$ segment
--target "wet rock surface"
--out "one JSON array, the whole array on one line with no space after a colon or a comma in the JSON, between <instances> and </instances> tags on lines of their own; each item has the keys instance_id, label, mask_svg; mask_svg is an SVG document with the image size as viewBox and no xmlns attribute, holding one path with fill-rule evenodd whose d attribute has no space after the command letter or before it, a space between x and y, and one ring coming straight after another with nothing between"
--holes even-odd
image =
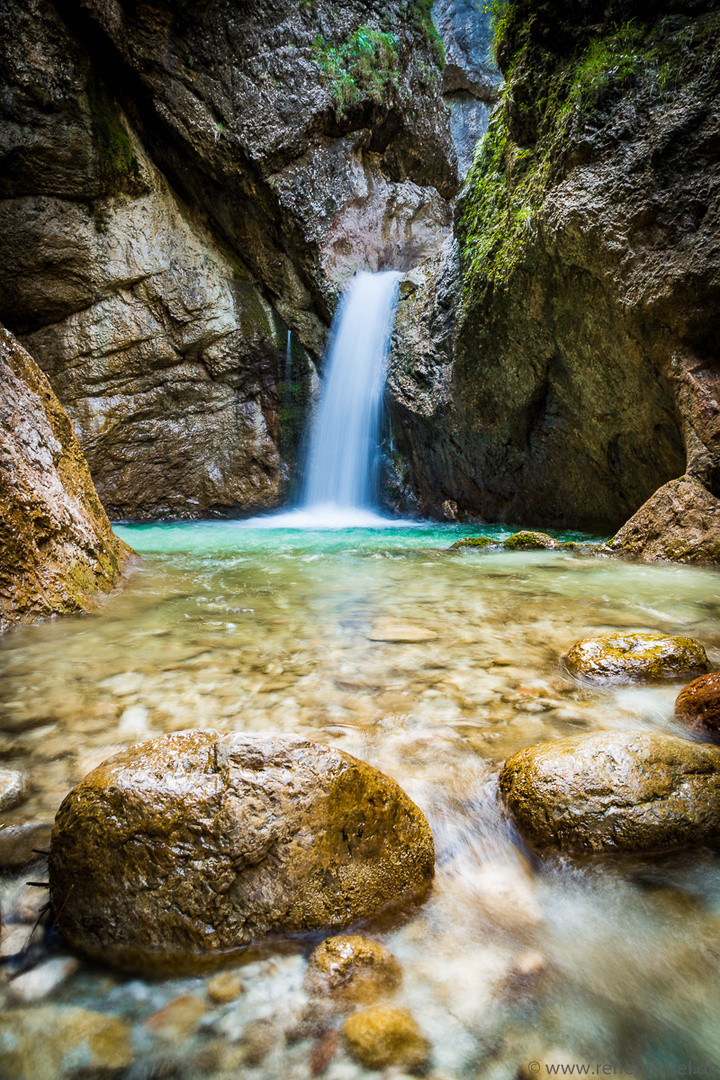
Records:
<instances>
[{"instance_id":1,"label":"wet rock surface","mask_svg":"<svg viewBox=\"0 0 720 1080\"><path fill-rule=\"evenodd\" d=\"M690 638L662 636L657 634L621 633L580 640L570 649L563 659L568 670L574 675L597 681L620 681L678 679L706 672L709 665L704 646Z\"/></svg>"},{"instance_id":2,"label":"wet rock surface","mask_svg":"<svg viewBox=\"0 0 720 1080\"><path fill-rule=\"evenodd\" d=\"M28 793L28 779L23 773L6 769L0 769L0 811L12 809L21 804L25 799Z\"/></svg>"},{"instance_id":3,"label":"wet rock surface","mask_svg":"<svg viewBox=\"0 0 720 1080\"><path fill-rule=\"evenodd\" d=\"M328 994L341 1000L369 1003L390 993L398 987L402 980L402 969L396 958L379 943L358 935L338 936L323 941L312 953L309 961L306 982L308 990L317 994Z\"/></svg>"},{"instance_id":4,"label":"wet rock surface","mask_svg":"<svg viewBox=\"0 0 720 1080\"><path fill-rule=\"evenodd\" d=\"M58 812L51 842L50 867L51 899L62 935L74 947L102 961L131 969L167 971L193 969L268 936L349 925L422 898L433 878L433 839L424 816L392 780L340 751L293 736L220 735L214 732L186 732L170 735L119 754L91 773L66 799Z\"/></svg>"},{"instance_id":5,"label":"wet rock surface","mask_svg":"<svg viewBox=\"0 0 720 1080\"><path fill-rule=\"evenodd\" d=\"M532 550L553 549L558 546L557 541L547 534L538 532L528 531L521 531L507 538L503 543L505 549L527 551Z\"/></svg>"},{"instance_id":6,"label":"wet rock surface","mask_svg":"<svg viewBox=\"0 0 720 1080\"><path fill-rule=\"evenodd\" d=\"M93 593L110 590L118 580L131 551L114 533L94 488L88 468L70 422L46 378L10 332L0 326L0 631L14 624L61 613L87 610L93 604Z\"/></svg>"},{"instance_id":7,"label":"wet rock surface","mask_svg":"<svg viewBox=\"0 0 720 1080\"><path fill-rule=\"evenodd\" d=\"M423 1035L411 1013L405 1009L382 1005L378 1005L355 1013L346 1020L342 1028L343 1039L351 1055L368 1068L379 1069L394 1065L413 1071L421 1068L427 1064L431 1053L431 1045Z\"/></svg>"},{"instance_id":8,"label":"wet rock surface","mask_svg":"<svg viewBox=\"0 0 720 1080\"><path fill-rule=\"evenodd\" d=\"M693 563L715 563L720 561L720 499L697 479L690 476L685 476L661 486L605 546L604 550L619 555L625 555L645 561L668 560Z\"/></svg>"},{"instance_id":9,"label":"wet rock surface","mask_svg":"<svg viewBox=\"0 0 720 1080\"><path fill-rule=\"evenodd\" d=\"M694 680L680 691L675 703L675 715L682 721L693 727L710 731L716 735L720 730L720 673L713 672L701 676Z\"/></svg>"},{"instance_id":10,"label":"wet rock surface","mask_svg":"<svg viewBox=\"0 0 720 1080\"><path fill-rule=\"evenodd\" d=\"M537 745L518 752L506 761L499 777L500 791L521 833L529 844L540 849L552 848L573 852L632 851L657 851L702 844L716 845L720 839L720 748L653 733L602 732Z\"/></svg>"}]
</instances>

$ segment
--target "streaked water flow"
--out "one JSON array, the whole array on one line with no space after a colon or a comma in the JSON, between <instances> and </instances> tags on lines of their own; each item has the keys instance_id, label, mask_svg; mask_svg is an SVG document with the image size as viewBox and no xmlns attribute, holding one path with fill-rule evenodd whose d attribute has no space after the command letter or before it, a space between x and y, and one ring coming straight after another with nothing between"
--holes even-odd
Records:
<instances>
[{"instance_id":1,"label":"streaked water flow","mask_svg":"<svg viewBox=\"0 0 720 1080\"><path fill-rule=\"evenodd\" d=\"M325 383L311 435L306 482L302 502L306 510L333 509L342 511L366 509L372 505L375 474L378 429L385 376L397 301L400 275L394 272L374 274L362 272L353 279L336 313L326 365Z\"/></svg>"}]
</instances>

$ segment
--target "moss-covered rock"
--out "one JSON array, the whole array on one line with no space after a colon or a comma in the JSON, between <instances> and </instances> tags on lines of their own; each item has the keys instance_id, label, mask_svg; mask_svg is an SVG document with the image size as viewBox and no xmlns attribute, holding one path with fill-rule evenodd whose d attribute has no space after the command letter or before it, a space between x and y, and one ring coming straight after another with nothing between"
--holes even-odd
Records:
<instances>
[{"instance_id":1,"label":"moss-covered rock","mask_svg":"<svg viewBox=\"0 0 720 1080\"><path fill-rule=\"evenodd\" d=\"M432 879L435 862L432 835L424 816L392 779L341 751L294 736L224 735L210 731L192 731L165 736L117 755L89 774L65 799L57 815L50 848L50 897L60 930L70 945L101 961L134 970L170 972L195 969L225 959L236 950L274 935L343 927L422 898Z\"/></svg>"},{"instance_id":2,"label":"moss-covered rock","mask_svg":"<svg viewBox=\"0 0 720 1080\"><path fill-rule=\"evenodd\" d=\"M524 551L546 549L553 549L558 546L556 541L547 534L539 532L527 531L520 531L507 538L503 543L504 548L511 550L522 550Z\"/></svg>"},{"instance_id":3,"label":"moss-covered rock","mask_svg":"<svg viewBox=\"0 0 720 1080\"><path fill-rule=\"evenodd\" d=\"M495 544L498 542L484 536L478 537L468 537L462 538L452 544L450 550L464 548L476 548L481 549Z\"/></svg>"},{"instance_id":4,"label":"moss-covered rock","mask_svg":"<svg viewBox=\"0 0 720 1080\"><path fill-rule=\"evenodd\" d=\"M720 673L715 672L702 675L690 683L681 690L675 702L675 715L692 728L712 732L716 737L720 730Z\"/></svg>"},{"instance_id":5,"label":"moss-covered rock","mask_svg":"<svg viewBox=\"0 0 720 1080\"><path fill-rule=\"evenodd\" d=\"M395 990L402 982L402 969L396 958L379 943L358 935L338 936L327 939L316 948L310 957L306 979L306 987L313 993L332 996L339 999L363 1003L369 1003Z\"/></svg>"},{"instance_id":6,"label":"moss-covered rock","mask_svg":"<svg viewBox=\"0 0 720 1080\"><path fill-rule=\"evenodd\" d=\"M114 533L97 495L71 423L45 377L29 355L9 332L0 326L0 631L13 624L62 613L89 610L94 593L109 590L119 579L123 564L132 552Z\"/></svg>"},{"instance_id":7,"label":"moss-covered rock","mask_svg":"<svg viewBox=\"0 0 720 1080\"><path fill-rule=\"evenodd\" d=\"M359 1011L348 1018L342 1028L342 1035L347 1049L354 1058L369 1069L382 1069L389 1066L398 1066L407 1070L419 1069L428 1063L432 1045L423 1035L413 1016L405 1009L381 1005Z\"/></svg>"},{"instance_id":8,"label":"moss-covered rock","mask_svg":"<svg viewBox=\"0 0 720 1080\"><path fill-rule=\"evenodd\" d=\"M533 846L575 852L626 851L654 851L720 842L720 748L655 733L602 732L545 743L524 749L507 760L500 774L500 791L523 836Z\"/></svg>"},{"instance_id":9,"label":"moss-covered rock","mask_svg":"<svg viewBox=\"0 0 720 1080\"><path fill-rule=\"evenodd\" d=\"M716 183L717 161L706 149L714 144L719 81L720 14L714 5L634 0L516 0L497 4L498 56L507 82L456 204L457 256L441 262L404 306L395 340L390 382L394 437L410 463L407 486L422 510L435 511L434 491L457 504L459 516L477 515L488 521L530 521L552 528L577 528L604 534L619 529L654 492L686 471L700 483L689 495L698 511L683 538L682 514L652 523L655 557L693 559L695 546L717 548L716 534L702 536L701 521L711 523L709 494L720 494L720 424L718 376L707 364L720 331L718 206L706 196ZM662 540L663 525L672 526L671 544ZM634 550L644 543L639 521Z\"/></svg>"},{"instance_id":10,"label":"moss-covered rock","mask_svg":"<svg viewBox=\"0 0 720 1080\"><path fill-rule=\"evenodd\" d=\"M692 638L667 636L652 634L620 632L578 641L563 658L568 669L572 674L596 681L624 682L638 680L678 679L706 672L709 666L704 647Z\"/></svg>"}]
</instances>

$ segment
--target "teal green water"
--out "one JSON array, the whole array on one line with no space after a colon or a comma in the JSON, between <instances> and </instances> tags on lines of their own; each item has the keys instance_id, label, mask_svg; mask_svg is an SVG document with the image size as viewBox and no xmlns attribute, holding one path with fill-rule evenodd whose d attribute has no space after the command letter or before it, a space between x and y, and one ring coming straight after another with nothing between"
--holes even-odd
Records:
<instances>
[{"instance_id":1,"label":"teal green water","mask_svg":"<svg viewBox=\"0 0 720 1080\"><path fill-rule=\"evenodd\" d=\"M684 734L672 713L677 686L592 688L567 677L559 659L578 638L621 628L691 634L703 641L715 666L720 666L720 576L711 570L669 565L636 565L567 552L448 551L462 534L509 535L510 529L425 524L339 531L258 528L243 521L120 526L116 529L142 556L123 590L103 601L96 614L18 630L0 640L0 752L6 766L23 769L33 780L27 802L2 816L4 823L51 819L67 790L103 759L134 742L184 728L297 732L356 754L395 777L428 816L437 846L437 879L430 900L407 923L379 935L402 963L406 978L394 1002L410 1009L433 1046L432 1080L513 1080L530 1061L598 1064L720 1062L720 863L713 852L688 852L659 859L540 862L519 847L495 795L501 761L522 746L594 730L648 730ZM82 966L46 999L108 1011L128 1020L137 1063L122 1076L170 1075L195 1080L308 1078L317 1037L341 1025L345 1012L324 1012L302 989L307 956L302 949L243 965L244 994L223 1006L207 997L207 978L148 982ZM204 1020L168 1041L145 1023L158 1009L187 994L205 1003ZM4 918L11 921L32 902L12 874L0 882ZM380 1079L352 1061L340 1046L325 1075L331 1080ZM0 984L5 1006L17 1006L8 985ZM258 1030L271 1036L258 1051Z\"/></svg>"}]
</instances>

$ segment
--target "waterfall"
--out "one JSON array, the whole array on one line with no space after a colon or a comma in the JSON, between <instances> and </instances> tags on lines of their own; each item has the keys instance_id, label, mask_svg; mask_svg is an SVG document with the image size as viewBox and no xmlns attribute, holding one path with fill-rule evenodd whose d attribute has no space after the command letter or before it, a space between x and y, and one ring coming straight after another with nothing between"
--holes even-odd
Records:
<instances>
[{"instance_id":1,"label":"waterfall","mask_svg":"<svg viewBox=\"0 0 720 1080\"><path fill-rule=\"evenodd\" d=\"M362 272L353 278L338 308L333 323L325 368L324 385L311 432L307 469L302 501L305 511L346 513L366 509L372 506L376 471L378 432L383 392L401 274L393 272L372 273Z\"/></svg>"}]
</instances>

